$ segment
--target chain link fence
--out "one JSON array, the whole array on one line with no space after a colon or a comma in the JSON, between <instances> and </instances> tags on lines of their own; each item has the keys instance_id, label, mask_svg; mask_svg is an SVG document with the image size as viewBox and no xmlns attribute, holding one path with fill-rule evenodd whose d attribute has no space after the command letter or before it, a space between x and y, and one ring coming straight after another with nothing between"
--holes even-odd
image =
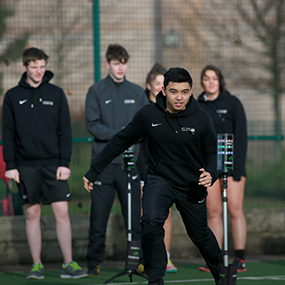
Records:
<instances>
[{"instance_id":1,"label":"chain link fence","mask_svg":"<svg viewBox=\"0 0 285 285\"><path fill-rule=\"evenodd\" d=\"M191 74L194 80L194 97L198 96L202 90L200 84L200 73L205 64L215 64L221 69L225 76L227 88L242 101L247 115L249 140L247 163L248 176L245 197L245 207L284 207L285 193L284 179L285 167L284 140L285 34L285 0L262 0L258 1L242 0L172 0L106 0L102 1L50 0L43 1L31 0L0 0L0 99L1 105L6 91L17 84L22 73L21 53L27 46L33 46L43 49L50 57L48 67L55 75L53 83L63 88L67 96L72 117L73 137L73 152L71 164L72 173L69 180L73 198L70 208L70 213L88 212L90 207L89 194L82 188L82 176L89 167L91 156L91 139L86 130L84 119L85 97L89 86L107 75L104 56L108 44L117 42L126 47L131 57L128 65L127 78L144 87L146 75L155 62L163 64L166 68L177 66L186 68ZM5 195L4 185L1 186L1 197Z\"/></svg>"}]
</instances>

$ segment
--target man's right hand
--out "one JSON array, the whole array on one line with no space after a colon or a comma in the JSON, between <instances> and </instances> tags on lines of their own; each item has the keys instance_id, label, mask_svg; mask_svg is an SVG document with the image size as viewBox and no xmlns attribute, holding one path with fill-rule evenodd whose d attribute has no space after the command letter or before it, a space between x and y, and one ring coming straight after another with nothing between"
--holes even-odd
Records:
<instances>
[{"instance_id":1,"label":"man's right hand","mask_svg":"<svg viewBox=\"0 0 285 285\"><path fill-rule=\"evenodd\" d=\"M12 169L5 172L5 177L6 177L10 179L12 179L18 183L20 183L20 178L19 171L16 169Z\"/></svg>"}]
</instances>

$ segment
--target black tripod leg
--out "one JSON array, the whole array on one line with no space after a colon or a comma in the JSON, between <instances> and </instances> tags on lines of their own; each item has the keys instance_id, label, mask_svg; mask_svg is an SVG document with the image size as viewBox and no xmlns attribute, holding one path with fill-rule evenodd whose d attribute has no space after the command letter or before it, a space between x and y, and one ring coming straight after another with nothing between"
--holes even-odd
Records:
<instances>
[{"instance_id":1,"label":"black tripod leg","mask_svg":"<svg viewBox=\"0 0 285 285\"><path fill-rule=\"evenodd\" d=\"M103 283L103 284L107 284L108 283L114 279L120 276L122 276L128 274L129 274L128 269L127 271L126 269L122 271L114 276Z\"/></svg>"},{"instance_id":2,"label":"black tripod leg","mask_svg":"<svg viewBox=\"0 0 285 285\"><path fill-rule=\"evenodd\" d=\"M131 171L128 167L127 171L128 181L128 248L129 250L129 246L132 241L132 224L131 215L132 211L131 204L131 176L130 174L132 170ZM135 270L131 269L127 269L127 262L124 270L111 278L102 284L106 284L112 280L120 276L128 274L130 278L130 282L132 282L132 274L143 277L147 279L149 278L145 275Z\"/></svg>"},{"instance_id":3,"label":"black tripod leg","mask_svg":"<svg viewBox=\"0 0 285 285\"><path fill-rule=\"evenodd\" d=\"M147 276L135 270L128 270L126 269L122 271L108 280L103 283L103 284L107 284L108 283L114 279L121 276L128 274L130 278L130 282L132 282L132 276L133 274L148 279Z\"/></svg>"},{"instance_id":4,"label":"black tripod leg","mask_svg":"<svg viewBox=\"0 0 285 285\"><path fill-rule=\"evenodd\" d=\"M145 275L135 270L132 271L133 274L138 276L143 277L148 280L148 277Z\"/></svg>"}]
</instances>

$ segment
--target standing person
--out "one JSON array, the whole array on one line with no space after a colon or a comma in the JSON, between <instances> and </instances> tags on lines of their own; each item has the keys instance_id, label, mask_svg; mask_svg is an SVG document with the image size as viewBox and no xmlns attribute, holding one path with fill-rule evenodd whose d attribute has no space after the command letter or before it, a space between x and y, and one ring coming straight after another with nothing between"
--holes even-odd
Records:
<instances>
[{"instance_id":1,"label":"standing person","mask_svg":"<svg viewBox=\"0 0 285 285\"><path fill-rule=\"evenodd\" d=\"M215 237L207 224L207 216L206 203L207 187L211 186L217 177L216 166L216 135L212 121L209 115L198 107L197 102L192 95L192 79L190 75L184 68L170 68L165 74L164 85L161 92L157 96L156 104L149 104L138 111L133 120L113 137L92 163L91 167L83 178L85 190L92 192L97 178L110 162L142 137L147 137L150 155L148 165L147 176L143 191L142 244L144 253L145 271L149 279L149 284L164 284L163 278L167 262L167 256L164 241L164 230L163 225L169 214L169 210L175 202L184 223L188 235L200 251L212 273L216 284L220 284L219 268L223 261L222 254Z\"/></svg>"},{"instance_id":2,"label":"standing person","mask_svg":"<svg viewBox=\"0 0 285 285\"><path fill-rule=\"evenodd\" d=\"M204 89L203 93L199 96L198 101L200 107L210 114L213 120L217 134L222 133L232 133L234 136L234 169L232 174L227 178L228 182L228 187L227 196L228 200L227 205L231 221L233 238L235 253L235 257L233 264L237 266L237 271L242 272L246 271L246 266L244 254L246 243L246 222L243 210L244 188L245 188L246 176L245 164L247 147L247 135L246 118L244 110L240 100L225 89L225 84L224 77L220 69L212 65L208 65L201 71L201 84ZM220 177L208 190L209 194L207 198L208 219L208 223L215 235L221 249L223 244L222 197L222 178ZM198 269L202 271L209 271L208 266L202 266Z\"/></svg>"},{"instance_id":3,"label":"standing person","mask_svg":"<svg viewBox=\"0 0 285 285\"><path fill-rule=\"evenodd\" d=\"M86 98L86 103L85 107L86 115L86 124L88 132L95 137L92 148L92 160L95 159L114 134L123 128L130 122L137 111L143 106L148 103L145 95L143 89L139 86L125 79L126 70L129 57L128 53L124 47L118 44L110 44L107 49L106 54L106 66L108 70L107 77L92 85L89 89ZM126 228L127 230L127 175L122 168L122 155L113 161L100 175L97 179L94 185L94 189L91 193L92 202L91 207L89 241L87 252L87 259L89 276L96 276L100 275L100 263L103 263L105 252L105 239L107 223L115 195L115 191L117 191ZM141 204L140 189L140 178L136 170L132 174L132 179L131 183L132 191L132 234L133 240L141 240L140 213ZM139 144L135 144L135 160L139 151ZM140 263L138 271L143 272L143 267Z\"/></svg>"},{"instance_id":4,"label":"standing person","mask_svg":"<svg viewBox=\"0 0 285 285\"><path fill-rule=\"evenodd\" d=\"M71 196L67 180L70 174L69 164L71 155L72 143L70 116L67 101L63 90L49 82L53 77L53 73L45 69L49 58L42 50L33 47L25 50L22 56L24 72L18 85L6 92L3 105L3 151L6 168L5 176L16 181L24 205L26 218L26 232L33 263L32 269L26 279L44 279L44 267L41 260L41 250L42 244L40 223L41 211L41 203L51 205L55 217L57 238L63 255L64 261L60 278L77 278L86 277L87 273L72 259L72 237L68 206Z\"/></svg>"},{"instance_id":5,"label":"standing person","mask_svg":"<svg viewBox=\"0 0 285 285\"><path fill-rule=\"evenodd\" d=\"M166 70L161 64L157 63L155 63L152 68L147 75L146 80L146 87L145 91L150 103L156 103L156 97L158 93L162 90L164 78L164 73L165 75ZM165 235L164 239L167 255L168 260L166 269L165 273L177 273L177 269L172 262L170 258L170 254L172 234L172 224L171 207L169 210L169 215L164 224Z\"/></svg>"}]
</instances>

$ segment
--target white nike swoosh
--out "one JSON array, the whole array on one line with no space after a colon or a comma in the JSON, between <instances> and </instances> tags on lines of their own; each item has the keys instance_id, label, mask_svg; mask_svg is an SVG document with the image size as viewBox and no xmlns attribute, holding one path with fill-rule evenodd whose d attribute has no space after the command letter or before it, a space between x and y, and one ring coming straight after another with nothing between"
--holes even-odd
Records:
<instances>
[{"instance_id":1,"label":"white nike swoosh","mask_svg":"<svg viewBox=\"0 0 285 285\"><path fill-rule=\"evenodd\" d=\"M152 127L160 126L162 124L160 123L152 123Z\"/></svg>"},{"instance_id":2,"label":"white nike swoosh","mask_svg":"<svg viewBox=\"0 0 285 285\"><path fill-rule=\"evenodd\" d=\"M107 104L111 103L112 100L110 99L108 100L107 101L106 99L105 104Z\"/></svg>"},{"instance_id":3,"label":"white nike swoosh","mask_svg":"<svg viewBox=\"0 0 285 285\"><path fill-rule=\"evenodd\" d=\"M70 197L72 195L69 193L65 195L67 196L65 197Z\"/></svg>"},{"instance_id":4,"label":"white nike swoosh","mask_svg":"<svg viewBox=\"0 0 285 285\"><path fill-rule=\"evenodd\" d=\"M198 201L198 203L203 203L205 199L200 200L202 201Z\"/></svg>"},{"instance_id":5,"label":"white nike swoosh","mask_svg":"<svg viewBox=\"0 0 285 285\"><path fill-rule=\"evenodd\" d=\"M27 103L27 99L23 99L25 100L20 100L19 103L21 105L25 103L26 101Z\"/></svg>"},{"instance_id":6,"label":"white nike swoosh","mask_svg":"<svg viewBox=\"0 0 285 285\"><path fill-rule=\"evenodd\" d=\"M138 175L136 175L131 177L133 178L131 179L136 180L138 177Z\"/></svg>"}]
</instances>

